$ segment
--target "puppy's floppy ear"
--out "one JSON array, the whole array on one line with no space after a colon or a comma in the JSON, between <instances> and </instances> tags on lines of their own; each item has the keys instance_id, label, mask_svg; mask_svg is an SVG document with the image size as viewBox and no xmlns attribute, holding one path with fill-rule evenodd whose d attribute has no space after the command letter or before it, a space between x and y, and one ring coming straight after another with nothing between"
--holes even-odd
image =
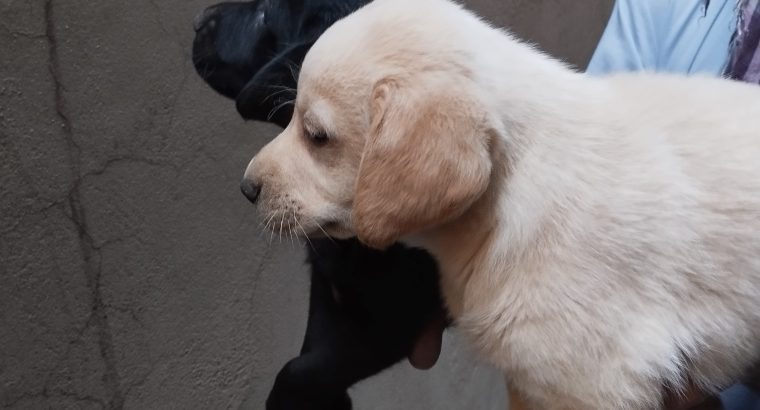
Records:
<instances>
[{"instance_id":1,"label":"puppy's floppy ear","mask_svg":"<svg viewBox=\"0 0 760 410\"><path fill-rule=\"evenodd\" d=\"M431 73L425 79L412 81L383 80L376 84L372 93L370 130L365 145L357 181L353 215L354 224L359 240L372 247L385 248L404 235L426 229L449 221L460 215L485 192L490 180L491 164L489 149L490 126L486 115L479 102L467 90L474 87L463 84L455 85Z\"/></svg>"}]
</instances>

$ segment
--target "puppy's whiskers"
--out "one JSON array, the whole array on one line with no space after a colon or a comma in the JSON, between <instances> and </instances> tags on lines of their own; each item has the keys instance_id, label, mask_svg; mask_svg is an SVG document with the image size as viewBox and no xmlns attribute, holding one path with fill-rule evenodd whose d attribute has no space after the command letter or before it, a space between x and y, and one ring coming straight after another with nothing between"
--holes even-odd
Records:
<instances>
[{"instance_id":1,"label":"puppy's whiskers","mask_svg":"<svg viewBox=\"0 0 760 410\"><path fill-rule=\"evenodd\" d=\"M295 89L285 86L270 86L273 88L278 88L280 89L276 91L266 97L261 102L265 102L279 94L291 92L294 96L296 91Z\"/></svg>"},{"instance_id":2,"label":"puppy's whiskers","mask_svg":"<svg viewBox=\"0 0 760 410\"><path fill-rule=\"evenodd\" d=\"M291 208L292 214L292 222L288 224L291 230L291 238L299 245L301 244L296 231L295 230L296 224L298 223L295 208L293 208L292 210Z\"/></svg>"},{"instance_id":3,"label":"puppy's whiskers","mask_svg":"<svg viewBox=\"0 0 760 410\"><path fill-rule=\"evenodd\" d=\"M298 81L298 76L300 72L300 66L291 60L287 59L284 61L286 62L290 72L292 78L295 83L299 82Z\"/></svg>"},{"instance_id":4,"label":"puppy's whiskers","mask_svg":"<svg viewBox=\"0 0 760 410\"><path fill-rule=\"evenodd\" d=\"M319 254L311 241L303 227L299 221L294 211L294 219L296 226L300 229L303 234L305 239L313 251L319 256Z\"/></svg>"},{"instance_id":5,"label":"puppy's whiskers","mask_svg":"<svg viewBox=\"0 0 760 410\"><path fill-rule=\"evenodd\" d=\"M203 66L203 70L201 76L203 79L208 78L213 74L214 74L216 70L216 66L208 65L210 64L206 64Z\"/></svg>"},{"instance_id":6,"label":"puppy's whiskers","mask_svg":"<svg viewBox=\"0 0 760 410\"><path fill-rule=\"evenodd\" d=\"M335 243L335 241L323 228L319 223L318 221L314 220L314 223L318 228L331 242Z\"/></svg>"},{"instance_id":7,"label":"puppy's whiskers","mask_svg":"<svg viewBox=\"0 0 760 410\"><path fill-rule=\"evenodd\" d=\"M296 101L293 99L284 102L276 106L271 110L270 111L267 116L267 121L270 121L271 119L276 113L278 111L282 108L288 105L293 105Z\"/></svg>"},{"instance_id":8,"label":"puppy's whiskers","mask_svg":"<svg viewBox=\"0 0 760 410\"><path fill-rule=\"evenodd\" d=\"M264 230L265 229L269 229L269 225L273 219L275 217L276 213L272 212L268 214L268 217L265 216Z\"/></svg>"},{"instance_id":9,"label":"puppy's whiskers","mask_svg":"<svg viewBox=\"0 0 760 410\"><path fill-rule=\"evenodd\" d=\"M270 246L273 241L273 237L275 230L274 224L273 223L270 229L271 233L270 234L270 238L269 240ZM273 212L271 218L270 217L270 222L273 222L274 218L276 215L277 214ZM269 222L266 224L269 225Z\"/></svg>"},{"instance_id":10,"label":"puppy's whiskers","mask_svg":"<svg viewBox=\"0 0 760 410\"><path fill-rule=\"evenodd\" d=\"M289 220L287 226L288 230L288 234L290 241L291 248L294 248L295 246L294 235L293 229L293 225L292 221Z\"/></svg>"},{"instance_id":11,"label":"puppy's whiskers","mask_svg":"<svg viewBox=\"0 0 760 410\"><path fill-rule=\"evenodd\" d=\"M271 220L272 216L270 215L273 215L269 213L265 215L264 215L259 223L259 227L263 230L264 230L268 229L269 221Z\"/></svg>"}]
</instances>

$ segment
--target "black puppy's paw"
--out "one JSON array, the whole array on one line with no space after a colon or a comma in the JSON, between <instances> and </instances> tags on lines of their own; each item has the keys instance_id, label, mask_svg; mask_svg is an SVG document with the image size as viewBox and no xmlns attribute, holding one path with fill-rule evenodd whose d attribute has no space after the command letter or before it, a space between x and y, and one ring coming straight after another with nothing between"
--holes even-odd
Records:
<instances>
[{"instance_id":1,"label":"black puppy's paw","mask_svg":"<svg viewBox=\"0 0 760 410\"><path fill-rule=\"evenodd\" d=\"M338 397L334 402L334 410L352 410L352 402L350 397L347 392L344 391L343 394Z\"/></svg>"},{"instance_id":2,"label":"black puppy's paw","mask_svg":"<svg viewBox=\"0 0 760 410\"><path fill-rule=\"evenodd\" d=\"M266 402L266 410L352 410L352 401L346 390L325 384L325 380L313 374L309 366L304 366L308 361L301 357L297 357L286 364L277 375L274 385Z\"/></svg>"},{"instance_id":3,"label":"black puppy's paw","mask_svg":"<svg viewBox=\"0 0 760 410\"><path fill-rule=\"evenodd\" d=\"M346 391L330 398L324 397L317 398L310 395L302 395L297 391L277 391L273 389L266 402L266 410L352 410L352 402L350 397Z\"/></svg>"}]
</instances>

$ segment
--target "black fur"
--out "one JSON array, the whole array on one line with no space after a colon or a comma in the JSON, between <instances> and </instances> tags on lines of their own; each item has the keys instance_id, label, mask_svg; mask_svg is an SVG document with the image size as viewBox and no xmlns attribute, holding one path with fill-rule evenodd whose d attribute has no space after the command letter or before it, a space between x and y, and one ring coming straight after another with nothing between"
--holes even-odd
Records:
<instances>
[{"instance_id":1,"label":"black fur","mask_svg":"<svg viewBox=\"0 0 760 410\"><path fill-rule=\"evenodd\" d=\"M306 53L320 35L334 22L369 2L365 0L255 0L248 2L227 2L210 7L195 21L196 35L193 47L193 61L197 71L214 89L223 95L236 100L237 109L243 118L271 122L284 127L289 121L294 108L286 103L295 97L297 71Z\"/></svg>"},{"instance_id":2,"label":"black fur","mask_svg":"<svg viewBox=\"0 0 760 410\"><path fill-rule=\"evenodd\" d=\"M355 240L332 242L325 240L315 242L315 249L308 253L312 268L311 296L307 329L300 356L288 362L280 372L267 402L267 409L351 409L346 389L355 383L379 372L404 358L410 351L417 335L424 325L438 314L441 302L436 290L437 276L435 264L425 251L411 250L397 244L385 252L369 250ZM334 297L337 292L339 300Z\"/></svg>"},{"instance_id":3,"label":"black fur","mask_svg":"<svg viewBox=\"0 0 760 410\"><path fill-rule=\"evenodd\" d=\"M277 376L266 405L268 410L334 410L351 408L348 387L398 362L409 354L424 325L443 313L435 263L427 253L397 245L384 252L368 249L355 240L335 241L324 239L314 241L314 248L309 248L308 259L312 268L308 323L301 354L287 363ZM193 47L193 62L199 74L218 92L235 100L238 111L244 118L271 122L285 128L294 109L287 102L294 98L298 68L311 45L329 25L368 2L364 0L256 0L242 3L221 3L206 10L196 21L196 36Z\"/></svg>"}]
</instances>

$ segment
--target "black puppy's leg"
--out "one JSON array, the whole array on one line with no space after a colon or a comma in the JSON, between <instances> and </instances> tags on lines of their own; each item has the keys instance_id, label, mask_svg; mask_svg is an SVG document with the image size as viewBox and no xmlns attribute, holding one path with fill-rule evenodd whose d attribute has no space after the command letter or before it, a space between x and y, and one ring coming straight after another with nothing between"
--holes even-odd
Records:
<instances>
[{"instance_id":1,"label":"black puppy's leg","mask_svg":"<svg viewBox=\"0 0 760 410\"><path fill-rule=\"evenodd\" d=\"M333 358L329 351L312 352L320 346L334 346L341 332L337 329L346 325L335 323L342 321L330 282L322 273L312 270L308 321L300 356L293 359L279 372L267 402L267 410L311 409L320 410L349 410L353 407L347 391L348 386L331 384L329 380L323 380L319 377L312 378L333 366Z\"/></svg>"},{"instance_id":2,"label":"black puppy's leg","mask_svg":"<svg viewBox=\"0 0 760 410\"><path fill-rule=\"evenodd\" d=\"M351 410L351 401L346 392L347 388L359 381L377 373L388 366L388 358L373 354L379 350L374 340L354 340L346 339L336 346L321 346L306 354L293 359L285 365L278 375L273 389L267 401L267 410Z\"/></svg>"},{"instance_id":3,"label":"black puppy's leg","mask_svg":"<svg viewBox=\"0 0 760 410\"><path fill-rule=\"evenodd\" d=\"M322 273L312 268L309 306L307 324L302 347L300 354L305 354L312 350L312 346L316 343L328 343L336 326L334 318L335 313L338 308L329 279Z\"/></svg>"},{"instance_id":4,"label":"black puppy's leg","mask_svg":"<svg viewBox=\"0 0 760 410\"><path fill-rule=\"evenodd\" d=\"M268 402L268 410L280 410L297 408L327 410L350 408L350 401L346 392L350 386L400 361L410 353L421 330L441 313L441 302L437 287L437 276L434 262L428 254L397 245L385 252L374 251L363 246L356 240L332 241L314 241L314 249L310 249L310 261L312 265L312 286L308 324L301 356L290 361L279 373Z\"/></svg>"},{"instance_id":5,"label":"black puppy's leg","mask_svg":"<svg viewBox=\"0 0 760 410\"><path fill-rule=\"evenodd\" d=\"M278 374L273 388L267 400L266 410L352 410L352 403L345 388L339 386L343 385L331 371L336 365L329 351L323 351L319 349L295 358L285 365Z\"/></svg>"}]
</instances>

